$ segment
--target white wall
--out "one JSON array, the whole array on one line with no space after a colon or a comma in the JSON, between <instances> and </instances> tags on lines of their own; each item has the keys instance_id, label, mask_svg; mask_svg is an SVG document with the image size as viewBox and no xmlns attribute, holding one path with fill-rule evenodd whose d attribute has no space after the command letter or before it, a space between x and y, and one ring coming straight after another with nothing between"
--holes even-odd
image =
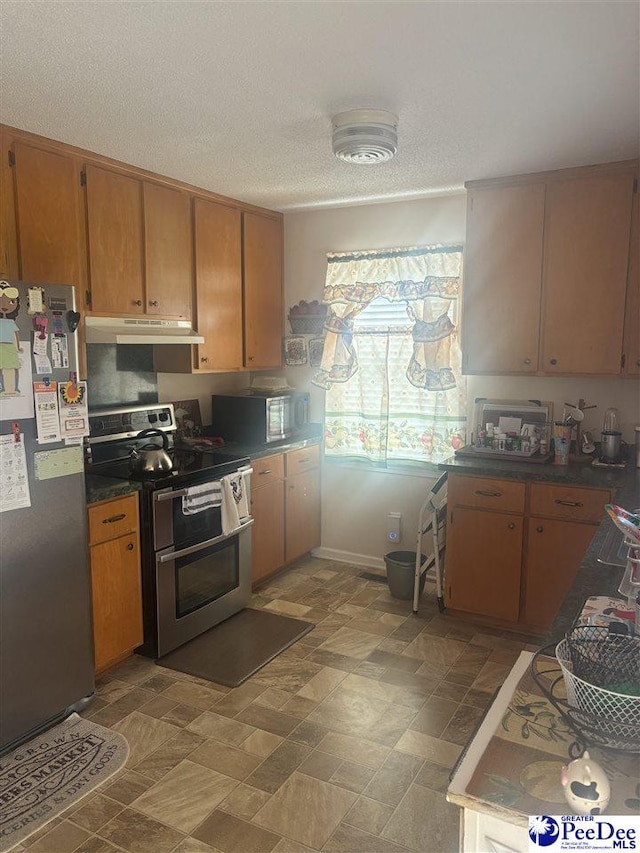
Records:
<instances>
[{"instance_id":1,"label":"white wall","mask_svg":"<svg viewBox=\"0 0 640 853\"><path fill-rule=\"evenodd\" d=\"M466 198L464 194L402 202L285 213L285 309L302 300L321 299L326 270L326 252L383 248L464 241ZM385 472L365 472L356 468L325 464L323 470L323 497L322 550L326 554L378 565L384 553L396 547L413 551L419 506L433 479ZM468 377L468 398L471 403L478 396L520 399L552 400L556 412L561 412L563 402L577 403L580 397L599 408L586 412L585 429L594 430L598 439L605 408L613 405L620 410L625 440L633 441L633 426L640 421L640 386L635 380L612 379L488 377ZM322 421L324 391L311 385L312 370L307 367L287 368L288 381L297 387L310 389L312 396L312 420ZM391 546L386 540L385 516L391 511L403 512L403 536L399 546Z\"/></svg>"},{"instance_id":2,"label":"white wall","mask_svg":"<svg viewBox=\"0 0 640 853\"><path fill-rule=\"evenodd\" d=\"M202 423L206 425L211 424L211 395L237 389L247 387L249 383L249 375L245 373L223 374L193 375L158 373L158 394L160 402L170 402L182 400L199 399Z\"/></svg>"}]
</instances>

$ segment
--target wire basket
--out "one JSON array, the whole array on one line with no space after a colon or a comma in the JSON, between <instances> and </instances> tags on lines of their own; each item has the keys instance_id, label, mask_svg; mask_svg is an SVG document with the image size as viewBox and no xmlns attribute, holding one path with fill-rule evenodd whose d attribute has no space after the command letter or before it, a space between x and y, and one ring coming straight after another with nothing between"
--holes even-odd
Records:
<instances>
[{"instance_id":1,"label":"wire basket","mask_svg":"<svg viewBox=\"0 0 640 853\"><path fill-rule=\"evenodd\" d=\"M640 752L640 696L620 691L638 685L637 675L640 664L640 638L609 634L608 628L582 626L573 630L554 647L559 670L549 670L549 655L553 654L553 644L537 652L531 664L531 672L535 681L585 746L589 745L616 750ZM539 664L543 657L546 662L542 675ZM566 698L560 694L563 683L566 691ZM601 680L600 686L590 682ZM618 685L618 690L610 689Z\"/></svg>"},{"instance_id":2,"label":"wire basket","mask_svg":"<svg viewBox=\"0 0 640 853\"><path fill-rule=\"evenodd\" d=\"M323 330L326 313L320 314L295 315L289 314L288 317L292 331L297 334L320 334Z\"/></svg>"}]
</instances>

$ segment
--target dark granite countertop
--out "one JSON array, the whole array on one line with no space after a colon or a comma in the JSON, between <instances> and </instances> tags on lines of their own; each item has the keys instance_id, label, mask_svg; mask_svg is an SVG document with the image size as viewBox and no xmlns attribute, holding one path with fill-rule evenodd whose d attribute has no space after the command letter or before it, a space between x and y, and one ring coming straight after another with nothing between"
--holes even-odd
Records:
<instances>
[{"instance_id":1,"label":"dark granite countertop","mask_svg":"<svg viewBox=\"0 0 640 853\"><path fill-rule=\"evenodd\" d=\"M440 469L456 473L525 481L549 482L595 488L605 488L614 491L614 502L630 510L640 507L640 470L629 465L624 469L612 469L592 467L589 463L577 462L564 466L518 462L496 459L452 458L438 465ZM556 641L563 637L581 610L586 598L593 595L606 595L619 596L617 589L624 572L624 568L601 564L597 559L606 537L613 525L603 509L603 519L596 531L578 571L576 577L544 639L544 644Z\"/></svg>"},{"instance_id":2,"label":"dark granite countertop","mask_svg":"<svg viewBox=\"0 0 640 853\"><path fill-rule=\"evenodd\" d=\"M220 448L216 448L216 452L225 453L232 455L248 456L252 459L256 459L321 443L323 436L323 429L321 424L309 424L306 428L297 434L295 438L286 439L282 441L259 445L228 442Z\"/></svg>"},{"instance_id":3,"label":"dark granite countertop","mask_svg":"<svg viewBox=\"0 0 640 853\"><path fill-rule=\"evenodd\" d=\"M289 439L268 445L252 445L236 443L228 443L219 448L215 448L217 453L239 456L249 456L252 460L291 450L319 444L322 440L322 427L318 424L310 424L308 428L294 439ZM142 487L140 482L105 477L97 474L85 473L86 501L90 504L116 498L139 491Z\"/></svg>"},{"instance_id":4,"label":"dark granite countertop","mask_svg":"<svg viewBox=\"0 0 640 853\"><path fill-rule=\"evenodd\" d=\"M121 497L139 491L141 487L141 483L97 475L89 473L85 473L85 478L86 500L88 505Z\"/></svg>"}]
</instances>

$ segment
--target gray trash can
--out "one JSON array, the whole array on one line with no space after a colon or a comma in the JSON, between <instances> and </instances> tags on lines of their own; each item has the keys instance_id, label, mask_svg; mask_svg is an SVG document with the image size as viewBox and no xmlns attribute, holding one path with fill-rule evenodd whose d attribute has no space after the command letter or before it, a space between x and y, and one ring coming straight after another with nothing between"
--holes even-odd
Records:
<instances>
[{"instance_id":1,"label":"gray trash can","mask_svg":"<svg viewBox=\"0 0 640 853\"><path fill-rule=\"evenodd\" d=\"M416 551L394 551L385 555L384 559L386 564L388 585L391 595L396 598L404 600L411 600L413 596L416 555ZM423 591L425 582L424 573L420 580L420 595ZM421 564L427 558L421 555Z\"/></svg>"}]
</instances>

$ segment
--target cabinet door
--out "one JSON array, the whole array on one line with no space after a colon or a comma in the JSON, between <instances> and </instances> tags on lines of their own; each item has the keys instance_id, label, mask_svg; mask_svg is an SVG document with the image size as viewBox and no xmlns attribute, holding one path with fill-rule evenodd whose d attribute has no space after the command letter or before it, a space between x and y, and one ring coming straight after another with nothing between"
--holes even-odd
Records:
<instances>
[{"instance_id":1,"label":"cabinet door","mask_svg":"<svg viewBox=\"0 0 640 853\"><path fill-rule=\"evenodd\" d=\"M20 277L18 266L16 224L16 215L14 199L14 175L7 152L11 143L11 138L5 129L0 124L0 151L4 154L0 158L0 278L14 280Z\"/></svg>"},{"instance_id":2,"label":"cabinet door","mask_svg":"<svg viewBox=\"0 0 640 853\"><path fill-rule=\"evenodd\" d=\"M252 490L251 497L251 510L254 520L252 528L252 582L254 583L271 574L285 564L284 540L284 483L281 479Z\"/></svg>"},{"instance_id":3,"label":"cabinet door","mask_svg":"<svg viewBox=\"0 0 640 853\"><path fill-rule=\"evenodd\" d=\"M137 532L94 545L90 550L92 585L95 660L96 671L100 671L113 662L117 661L142 643L143 634L140 560Z\"/></svg>"},{"instance_id":4,"label":"cabinet door","mask_svg":"<svg viewBox=\"0 0 640 853\"><path fill-rule=\"evenodd\" d=\"M634 194L631 227L631 234L627 286L623 347L624 363L624 373L628 376L640 376L640 194L637 190Z\"/></svg>"},{"instance_id":5,"label":"cabinet door","mask_svg":"<svg viewBox=\"0 0 640 853\"><path fill-rule=\"evenodd\" d=\"M547 193L542 339L540 369L549 374L620 374L631 213L634 175L631 171L548 183Z\"/></svg>"},{"instance_id":6,"label":"cabinet door","mask_svg":"<svg viewBox=\"0 0 640 853\"><path fill-rule=\"evenodd\" d=\"M28 281L71 284L80 289L84 283L83 266L83 240L80 180L80 172L74 158L61 153L47 151L17 141L14 145L15 163L15 194L19 244L21 279Z\"/></svg>"},{"instance_id":7,"label":"cabinet door","mask_svg":"<svg viewBox=\"0 0 640 853\"><path fill-rule=\"evenodd\" d=\"M285 496L285 522L286 534L285 557L288 562L306 553L320 544L320 479L318 470L312 470L305 473L298 474L287 479Z\"/></svg>"},{"instance_id":8,"label":"cabinet door","mask_svg":"<svg viewBox=\"0 0 640 853\"><path fill-rule=\"evenodd\" d=\"M519 614L520 584L523 534L523 520L521 516L455 507L450 511L445 562L447 597L447 606L453 609L516 622Z\"/></svg>"},{"instance_id":9,"label":"cabinet door","mask_svg":"<svg viewBox=\"0 0 640 853\"><path fill-rule=\"evenodd\" d=\"M145 313L176 316L182 319L191 319L192 261L190 197L185 193L156 184L143 182L146 297Z\"/></svg>"},{"instance_id":10,"label":"cabinet door","mask_svg":"<svg viewBox=\"0 0 640 853\"><path fill-rule=\"evenodd\" d=\"M531 517L528 522L525 579L525 599L523 619L526 624L546 630L557 613L567 593L596 530L597 526L572 522Z\"/></svg>"},{"instance_id":11,"label":"cabinet door","mask_svg":"<svg viewBox=\"0 0 640 853\"><path fill-rule=\"evenodd\" d=\"M244 364L251 369L281 367L282 358L283 297L282 293L283 271L282 221L251 213L244 213L243 219L244 287L244 306L245 310L244 331Z\"/></svg>"},{"instance_id":12,"label":"cabinet door","mask_svg":"<svg viewBox=\"0 0 640 853\"><path fill-rule=\"evenodd\" d=\"M540 312L545 188L543 183L527 185L470 190L468 203L463 298L462 335L463 373L476 374L535 373L538 366L538 336Z\"/></svg>"},{"instance_id":13,"label":"cabinet door","mask_svg":"<svg viewBox=\"0 0 640 853\"><path fill-rule=\"evenodd\" d=\"M118 173L89 165L86 168L86 186L90 281L91 287L91 308L94 312L116 316L144 313L142 193L140 181Z\"/></svg>"},{"instance_id":14,"label":"cabinet door","mask_svg":"<svg viewBox=\"0 0 640 853\"><path fill-rule=\"evenodd\" d=\"M232 208L202 199L195 199L195 268L197 327L199 333L205 337L205 343L197 347L197 367L204 369L239 369L243 367L242 335L241 212Z\"/></svg>"}]
</instances>

